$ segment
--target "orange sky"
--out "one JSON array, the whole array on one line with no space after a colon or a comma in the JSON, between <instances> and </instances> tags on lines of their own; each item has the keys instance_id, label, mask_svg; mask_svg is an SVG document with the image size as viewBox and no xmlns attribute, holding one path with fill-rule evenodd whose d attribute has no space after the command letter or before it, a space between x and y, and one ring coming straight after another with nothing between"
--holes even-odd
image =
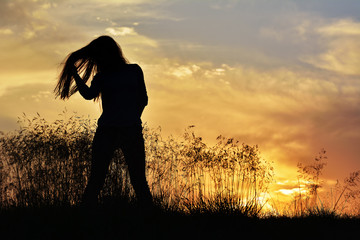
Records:
<instances>
[{"instance_id":1,"label":"orange sky","mask_svg":"<svg viewBox=\"0 0 360 240\"><path fill-rule=\"evenodd\" d=\"M360 36L360 2L355 0L289 1L263 1L211 0L207 1L137 0L116 1L112 0L48 1L44 0L30 1L13 0L0 2L0 110L0 130L5 131L17 128L16 119L24 112L31 116L38 112L48 120L55 120L63 108L96 118L101 114L97 104L84 100L77 93L67 102L54 99L53 90L59 70L59 65L67 54L85 45L95 37L104 34L112 35L119 43L128 59L141 65L144 71L149 97L149 105L144 112L143 121L153 127L161 126L164 134L181 135L186 126L195 125L196 132L210 144L214 143L217 135L234 137L248 144L258 144L264 158L274 163L278 185L276 189L291 190L296 184L296 163L311 161L321 148L327 149L328 163L323 177L332 183L337 179L342 179L351 172L360 169Z\"/></svg>"}]
</instances>

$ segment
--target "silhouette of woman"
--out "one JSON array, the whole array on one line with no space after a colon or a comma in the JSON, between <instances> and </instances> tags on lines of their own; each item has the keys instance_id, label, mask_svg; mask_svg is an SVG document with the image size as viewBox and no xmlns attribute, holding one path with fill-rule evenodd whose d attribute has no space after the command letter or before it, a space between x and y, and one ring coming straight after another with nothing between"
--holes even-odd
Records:
<instances>
[{"instance_id":1,"label":"silhouette of woman","mask_svg":"<svg viewBox=\"0 0 360 240\"><path fill-rule=\"evenodd\" d=\"M128 166L131 182L135 191L138 201L142 207L148 207L152 205L152 197L146 180L145 171L145 158L144 141L142 133L142 123L140 118L148 100L142 69L136 64L129 64L127 60L123 55L121 48L110 36L100 36L84 47L68 55L54 91L56 96L62 99L67 99L73 94L78 91L87 100L94 99L95 101L101 99L103 112L98 121L98 126L93 140L92 147L91 173L83 196L82 203L86 206L93 206L97 204L97 198L100 191L103 186L110 162L116 149L121 148ZM94 76L89 88L86 83L93 74ZM76 84L71 87L75 79ZM78 71L83 76L79 76Z\"/></svg>"}]
</instances>

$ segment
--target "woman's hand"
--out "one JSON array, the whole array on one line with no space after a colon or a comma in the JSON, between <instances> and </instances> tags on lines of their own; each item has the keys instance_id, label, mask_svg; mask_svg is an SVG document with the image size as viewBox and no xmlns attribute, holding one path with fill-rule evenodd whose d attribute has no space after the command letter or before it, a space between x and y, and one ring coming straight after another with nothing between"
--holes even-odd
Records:
<instances>
[{"instance_id":1,"label":"woman's hand","mask_svg":"<svg viewBox=\"0 0 360 240\"><path fill-rule=\"evenodd\" d=\"M76 65L71 65L70 69L71 68L70 70L72 75L74 76L78 75L77 67L74 66Z\"/></svg>"},{"instance_id":2,"label":"woman's hand","mask_svg":"<svg viewBox=\"0 0 360 240\"><path fill-rule=\"evenodd\" d=\"M75 81L78 85L78 82L83 82L83 80L79 75L77 69L74 65L72 65L70 70L72 75L75 80Z\"/></svg>"}]
</instances>

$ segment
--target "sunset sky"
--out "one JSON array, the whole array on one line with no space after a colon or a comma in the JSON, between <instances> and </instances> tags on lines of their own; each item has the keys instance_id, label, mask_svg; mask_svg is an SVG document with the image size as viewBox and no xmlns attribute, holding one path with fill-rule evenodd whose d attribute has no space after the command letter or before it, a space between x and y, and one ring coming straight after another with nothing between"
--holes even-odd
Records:
<instances>
[{"instance_id":1,"label":"sunset sky","mask_svg":"<svg viewBox=\"0 0 360 240\"><path fill-rule=\"evenodd\" d=\"M53 90L60 70L60 64L67 54L82 47L99 35L111 35L121 46L126 57L143 68L149 97L149 103L142 120L152 127L161 126L164 135L180 136L188 125L196 125L195 132L211 144L215 143L216 137L221 134L251 145L258 144L263 157L274 162L279 190L290 190L296 186L297 162L309 163L322 148L327 149L328 163L323 176L330 183L344 178L351 172L360 169L360 0L304 0L300 1L290 0L131 0L0 0L0 131L6 131L18 128L17 119L23 112L32 117L38 112L49 121L55 120L65 108L93 118L98 118L100 114L99 105L83 99L78 93L66 102L54 98Z\"/></svg>"}]
</instances>

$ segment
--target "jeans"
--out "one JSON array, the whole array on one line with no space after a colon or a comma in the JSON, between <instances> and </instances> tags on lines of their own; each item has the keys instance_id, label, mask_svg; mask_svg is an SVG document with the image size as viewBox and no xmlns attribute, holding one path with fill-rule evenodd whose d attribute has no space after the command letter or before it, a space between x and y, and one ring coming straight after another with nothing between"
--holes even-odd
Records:
<instances>
[{"instance_id":1,"label":"jeans","mask_svg":"<svg viewBox=\"0 0 360 240\"><path fill-rule=\"evenodd\" d=\"M135 191L137 199L141 206L150 206L152 203L152 197L146 180L145 169L145 155L144 142L141 124L133 126L124 127L101 126L97 128L93 141L92 148L92 152L91 171L89 180L83 196L83 204L93 206L97 204L97 198L100 191L104 184L110 162L116 149L121 148L129 171L130 179L132 185Z\"/></svg>"}]
</instances>

